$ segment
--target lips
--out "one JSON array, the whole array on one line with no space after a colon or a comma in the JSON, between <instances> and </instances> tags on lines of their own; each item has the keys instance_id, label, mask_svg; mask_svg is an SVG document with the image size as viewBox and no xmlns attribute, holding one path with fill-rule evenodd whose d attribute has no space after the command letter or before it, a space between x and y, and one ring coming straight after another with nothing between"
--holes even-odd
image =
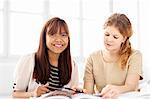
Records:
<instances>
[{"instance_id":1,"label":"lips","mask_svg":"<svg viewBox=\"0 0 150 99\"><path fill-rule=\"evenodd\" d=\"M62 44L53 44L55 47L60 48L64 45Z\"/></svg>"},{"instance_id":2,"label":"lips","mask_svg":"<svg viewBox=\"0 0 150 99\"><path fill-rule=\"evenodd\" d=\"M108 43L104 43L108 46L110 46L112 45Z\"/></svg>"},{"instance_id":3,"label":"lips","mask_svg":"<svg viewBox=\"0 0 150 99\"><path fill-rule=\"evenodd\" d=\"M110 46L112 45L108 44L106 45Z\"/></svg>"}]
</instances>

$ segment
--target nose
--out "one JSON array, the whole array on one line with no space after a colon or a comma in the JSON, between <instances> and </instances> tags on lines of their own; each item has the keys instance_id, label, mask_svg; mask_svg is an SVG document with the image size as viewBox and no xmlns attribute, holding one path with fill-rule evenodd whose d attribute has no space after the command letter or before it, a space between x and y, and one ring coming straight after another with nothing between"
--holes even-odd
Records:
<instances>
[{"instance_id":1,"label":"nose","mask_svg":"<svg viewBox=\"0 0 150 99\"><path fill-rule=\"evenodd\" d=\"M60 34L56 34L55 37L55 41L59 42L62 41L62 38Z\"/></svg>"},{"instance_id":2,"label":"nose","mask_svg":"<svg viewBox=\"0 0 150 99\"><path fill-rule=\"evenodd\" d=\"M61 39L62 38L61 35L57 33L55 36L56 39Z\"/></svg>"},{"instance_id":3,"label":"nose","mask_svg":"<svg viewBox=\"0 0 150 99\"><path fill-rule=\"evenodd\" d=\"M108 36L107 38L106 36L106 40L109 42L112 42L113 41L113 37L112 36Z\"/></svg>"}]
</instances>

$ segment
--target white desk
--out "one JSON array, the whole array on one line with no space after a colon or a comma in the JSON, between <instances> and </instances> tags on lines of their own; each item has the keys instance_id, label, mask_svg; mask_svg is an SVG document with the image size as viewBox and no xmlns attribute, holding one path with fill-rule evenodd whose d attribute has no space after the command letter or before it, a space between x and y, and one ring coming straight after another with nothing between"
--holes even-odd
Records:
<instances>
[{"instance_id":1,"label":"white desk","mask_svg":"<svg viewBox=\"0 0 150 99\"><path fill-rule=\"evenodd\" d=\"M149 93L145 93L135 92L127 92L129 93L122 94L117 98L120 99L150 99L150 91Z\"/></svg>"}]
</instances>

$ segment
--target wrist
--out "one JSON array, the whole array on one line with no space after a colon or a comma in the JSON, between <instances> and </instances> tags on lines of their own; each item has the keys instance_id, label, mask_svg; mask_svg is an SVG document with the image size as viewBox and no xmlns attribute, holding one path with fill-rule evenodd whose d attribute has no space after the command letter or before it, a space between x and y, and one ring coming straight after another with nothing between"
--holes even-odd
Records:
<instances>
[{"instance_id":1,"label":"wrist","mask_svg":"<svg viewBox=\"0 0 150 99\"><path fill-rule=\"evenodd\" d=\"M30 92L30 97L35 97L34 92Z\"/></svg>"}]
</instances>

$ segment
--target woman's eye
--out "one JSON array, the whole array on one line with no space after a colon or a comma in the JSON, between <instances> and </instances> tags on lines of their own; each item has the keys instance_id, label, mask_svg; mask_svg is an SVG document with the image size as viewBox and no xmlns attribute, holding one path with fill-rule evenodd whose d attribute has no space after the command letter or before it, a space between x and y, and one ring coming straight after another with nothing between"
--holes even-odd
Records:
<instances>
[{"instance_id":1,"label":"woman's eye","mask_svg":"<svg viewBox=\"0 0 150 99\"><path fill-rule=\"evenodd\" d=\"M61 33L61 36L68 36L68 34L66 33Z\"/></svg>"},{"instance_id":2,"label":"woman's eye","mask_svg":"<svg viewBox=\"0 0 150 99\"><path fill-rule=\"evenodd\" d=\"M115 39L118 39L120 37L114 36Z\"/></svg>"},{"instance_id":3,"label":"woman's eye","mask_svg":"<svg viewBox=\"0 0 150 99\"><path fill-rule=\"evenodd\" d=\"M109 36L109 34L105 34L105 36Z\"/></svg>"},{"instance_id":4,"label":"woman's eye","mask_svg":"<svg viewBox=\"0 0 150 99\"><path fill-rule=\"evenodd\" d=\"M56 34L49 34L50 36L54 36Z\"/></svg>"}]
</instances>

